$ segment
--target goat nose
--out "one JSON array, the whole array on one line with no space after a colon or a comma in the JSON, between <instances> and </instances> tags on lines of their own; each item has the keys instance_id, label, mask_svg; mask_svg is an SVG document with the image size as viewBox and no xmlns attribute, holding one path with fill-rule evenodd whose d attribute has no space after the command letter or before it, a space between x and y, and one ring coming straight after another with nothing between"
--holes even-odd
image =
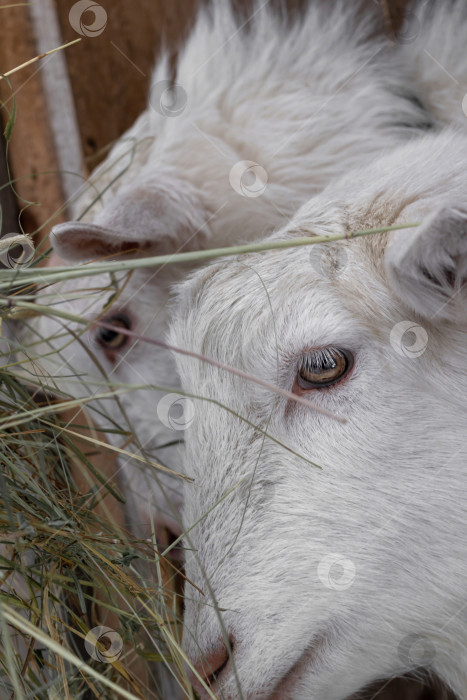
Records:
<instances>
[{"instance_id":1,"label":"goat nose","mask_svg":"<svg viewBox=\"0 0 467 700\"><path fill-rule=\"evenodd\" d=\"M211 652L207 653L196 663L195 668L198 674L207 686L211 688L215 685L220 675L226 668L229 662L229 652L223 641L219 641L219 643L215 646ZM194 687L202 700L208 697L204 688L196 676L191 672L190 679ZM234 648L230 639L230 649Z\"/></svg>"}]
</instances>

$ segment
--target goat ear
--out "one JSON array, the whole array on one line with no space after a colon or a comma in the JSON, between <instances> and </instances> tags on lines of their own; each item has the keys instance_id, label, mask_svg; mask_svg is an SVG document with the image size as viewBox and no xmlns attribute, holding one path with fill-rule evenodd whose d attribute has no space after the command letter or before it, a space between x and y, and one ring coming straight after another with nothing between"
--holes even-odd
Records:
<instances>
[{"instance_id":1,"label":"goat ear","mask_svg":"<svg viewBox=\"0 0 467 700\"><path fill-rule=\"evenodd\" d=\"M56 254L67 262L81 262L106 258L116 258L120 259L172 253L181 249L186 250L203 247L206 239L210 237L205 221L205 211L196 193L189 190L189 186L185 182L185 190L182 184L177 187L168 187L163 191L156 188L127 188L107 203L94 219L93 223L75 222L66 222L53 228L51 234L51 243Z\"/></svg>"},{"instance_id":2,"label":"goat ear","mask_svg":"<svg viewBox=\"0 0 467 700\"><path fill-rule=\"evenodd\" d=\"M386 252L385 263L388 275L395 292L404 303L422 316L435 322L441 320L459 322L467 320L465 304L467 295L467 207L454 205L441 208L423 222L419 228L414 230L405 229L393 234Z\"/></svg>"},{"instance_id":3,"label":"goat ear","mask_svg":"<svg viewBox=\"0 0 467 700\"><path fill-rule=\"evenodd\" d=\"M151 254L149 241L146 246L144 241L128 232L126 236L122 232L105 228L97 225L71 221L55 226L51 233L51 242L55 253L68 262L79 262L118 258L118 259Z\"/></svg>"}]
</instances>

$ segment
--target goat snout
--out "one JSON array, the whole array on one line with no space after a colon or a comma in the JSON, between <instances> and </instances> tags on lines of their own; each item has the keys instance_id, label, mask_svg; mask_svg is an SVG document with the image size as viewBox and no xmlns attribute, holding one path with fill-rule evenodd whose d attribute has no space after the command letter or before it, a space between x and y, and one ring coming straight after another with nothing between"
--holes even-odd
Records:
<instances>
[{"instance_id":1,"label":"goat snout","mask_svg":"<svg viewBox=\"0 0 467 700\"><path fill-rule=\"evenodd\" d=\"M229 664L229 649L221 638L211 651L206 652L194 665L198 674L206 685L210 688L214 688L219 678L220 674L224 672ZM194 673L190 672L190 680L202 700L209 698L206 691ZM230 655L233 650L233 640L229 639Z\"/></svg>"}]
</instances>

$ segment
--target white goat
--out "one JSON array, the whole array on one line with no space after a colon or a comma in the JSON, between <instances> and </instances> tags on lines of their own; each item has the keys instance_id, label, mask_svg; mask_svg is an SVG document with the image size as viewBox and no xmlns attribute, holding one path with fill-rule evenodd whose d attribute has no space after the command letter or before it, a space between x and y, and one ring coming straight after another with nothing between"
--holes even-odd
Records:
<instances>
[{"instance_id":1,"label":"white goat","mask_svg":"<svg viewBox=\"0 0 467 700\"><path fill-rule=\"evenodd\" d=\"M270 233L285 222L301 204L350 167L364 166L381 150L391 148L431 125L397 54L385 39L377 36L375 13L359 12L359 2L315 2L295 21L287 22L260 5L244 28L238 25L225 1L201 14L178 62L175 87L169 89L167 61L163 60L155 74L151 104L92 179L92 187L75 210L89 209L82 220L55 227L52 237L54 249L66 262L75 263L106 257L140 256L225 245ZM90 324L87 328L55 318L51 314L32 325L30 356L49 354L36 362L33 371L50 377L47 382L62 395L92 395L103 390L102 381L142 387L113 400L93 402L95 420L106 429L124 423L134 432L136 448L179 470L179 448L171 443L181 435L170 428L183 426L184 419L169 416L170 405L178 398L164 395L179 385L172 362L166 352ZM90 320L102 319L159 340L164 334L169 314L166 303L171 285L187 275L187 267L167 266L163 269L139 271L125 281L103 276L65 283L40 291L38 302L56 305ZM158 474L147 475L135 462L121 470L134 528L140 522L146 532L153 505L160 507L159 519L177 530L177 513L166 506L166 493L178 508L181 498L180 484ZM109 432L110 441L122 440ZM112 298L110 288L121 292ZM101 196L93 205L97 189Z\"/></svg>"},{"instance_id":2,"label":"white goat","mask_svg":"<svg viewBox=\"0 0 467 700\"><path fill-rule=\"evenodd\" d=\"M215 401L197 401L194 421L185 438L186 463L197 484L185 489L184 526L188 529L237 484L242 483L189 533L186 566L187 578L212 595L216 604L188 585L185 620L185 647L191 658L210 679L220 697L279 700L343 700L372 682L423 668L433 672L462 700L467 699L467 481L466 477L467 183L467 135L453 129L412 143L336 184L301 208L292 221L272 238L341 234L373 227L421 222L420 226L326 245L320 264L312 247L255 254L210 265L183 285L170 342L244 371L294 393L346 420L344 424L196 359L176 358L183 389ZM229 661L225 639L232 647Z\"/></svg>"}]
</instances>

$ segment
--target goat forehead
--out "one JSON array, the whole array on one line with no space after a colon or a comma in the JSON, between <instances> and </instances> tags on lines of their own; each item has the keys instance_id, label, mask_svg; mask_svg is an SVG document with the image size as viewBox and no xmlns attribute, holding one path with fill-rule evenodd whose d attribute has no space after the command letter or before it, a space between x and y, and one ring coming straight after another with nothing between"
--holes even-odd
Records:
<instances>
[{"instance_id":1,"label":"goat forehead","mask_svg":"<svg viewBox=\"0 0 467 700\"><path fill-rule=\"evenodd\" d=\"M309 330L311 342L321 343L339 339L326 337L326 333L338 334L339 323L349 317L348 296L353 295L352 314L358 323L368 313L364 304L359 320L359 297L365 298L363 286L377 276L372 269L370 255L379 256L380 252L371 249L363 255L361 242L354 241L338 244L344 253L342 259L349 269L329 277L319 269L323 248L316 254L313 247L272 251L242 259L227 260L198 273L182 290L181 302L185 318L175 331L175 341L228 364L246 367L245 353L251 348L261 346L263 354L277 344L282 347L297 326ZM357 271L360 282L356 285L355 276Z\"/></svg>"}]
</instances>

